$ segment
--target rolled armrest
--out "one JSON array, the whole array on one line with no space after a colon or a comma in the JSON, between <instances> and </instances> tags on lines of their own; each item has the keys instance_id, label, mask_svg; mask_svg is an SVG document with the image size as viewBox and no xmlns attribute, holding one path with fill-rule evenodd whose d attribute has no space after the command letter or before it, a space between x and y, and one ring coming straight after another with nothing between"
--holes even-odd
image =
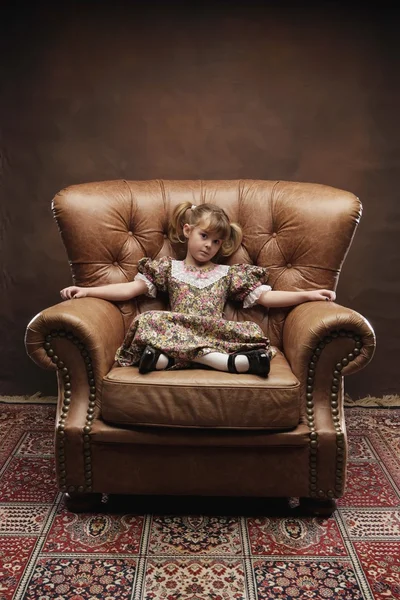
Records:
<instances>
[{"instance_id":1,"label":"rolled armrest","mask_svg":"<svg viewBox=\"0 0 400 600\"><path fill-rule=\"evenodd\" d=\"M110 369L114 361L115 351L123 341L124 333L123 317L117 306L105 300L94 298L82 298L66 301L48 308L37 314L28 324L25 336L25 346L28 354L33 361L41 367L47 369L56 369L60 367L55 360L50 347L54 338L63 338L84 348L92 363L97 377L103 377Z\"/></svg>"},{"instance_id":2,"label":"rolled armrest","mask_svg":"<svg viewBox=\"0 0 400 600\"><path fill-rule=\"evenodd\" d=\"M56 462L59 485L62 491L75 491L75 482L78 482L77 491L92 491L91 440L92 423L101 413L102 378L108 373L114 361L115 351L122 342L124 335L124 326L122 314L117 306L105 300L93 298L82 298L63 302L46 309L34 317L27 326L25 341L26 350L31 359L41 367L57 369L58 389L58 402L56 420Z\"/></svg>"},{"instance_id":3,"label":"rolled armrest","mask_svg":"<svg viewBox=\"0 0 400 600\"><path fill-rule=\"evenodd\" d=\"M329 360L324 362L330 371L335 369L345 376L364 368L371 360L375 352L376 340L374 332L370 324L362 315L351 309L329 302L308 302L295 307L286 318L283 333L283 345L284 353L287 358L294 374L303 382L312 364L321 353L329 355ZM329 352L322 352L329 345Z\"/></svg>"}]
</instances>

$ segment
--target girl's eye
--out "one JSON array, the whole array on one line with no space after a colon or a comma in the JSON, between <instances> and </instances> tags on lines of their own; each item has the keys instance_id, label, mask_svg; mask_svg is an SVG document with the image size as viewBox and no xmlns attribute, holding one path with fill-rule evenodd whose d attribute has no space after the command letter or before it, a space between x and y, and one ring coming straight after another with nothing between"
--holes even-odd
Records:
<instances>
[{"instance_id":1,"label":"girl's eye","mask_svg":"<svg viewBox=\"0 0 400 600\"><path fill-rule=\"evenodd\" d=\"M216 245L220 245L220 240L214 240L214 242Z\"/></svg>"},{"instance_id":2,"label":"girl's eye","mask_svg":"<svg viewBox=\"0 0 400 600\"><path fill-rule=\"evenodd\" d=\"M205 239L207 238L207 235L204 233L202 233L201 236L204 240Z\"/></svg>"}]
</instances>

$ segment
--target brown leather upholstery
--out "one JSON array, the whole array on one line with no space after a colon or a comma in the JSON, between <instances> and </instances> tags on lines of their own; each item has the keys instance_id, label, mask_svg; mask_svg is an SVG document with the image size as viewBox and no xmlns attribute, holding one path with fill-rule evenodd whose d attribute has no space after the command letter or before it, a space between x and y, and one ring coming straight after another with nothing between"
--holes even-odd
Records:
<instances>
[{"instance_id":1,"label":"brown leather upholstery","mask_svg":"<svg viewBox=\"0 0 400 600\"><path fill-rule=\"evenodd\" d=\"M210 379L210 371L199 369L162 372L153 372L144 377L133 367L113 369L104 377L102 399L102 415L105 421L120 425L155 425L169 427L260 429L290 429L298 424L300 415L299 382L293 374L283 354L279 353L274 359L274 368L267 380L255 375L242 376L221 372L213 372Z\"/></svg>"},{"instance_id":2,"label":"brown leather upholstery","mask_svg":"<svg viewBox=\"0 0 400 600\"><path fill-rule=\"evenodd\" d=\"M61 491L78 492L280 496L286 495L325 499L342 496L345 487L347 446L343 409L343 377L364 367L372 358L375 347L375 334L365 317L336 303L313 302L286 309L243 308L231 303L226 305L225 318L256 321L280 351L272 361L270 376L265 380L253 375L234 375L203 369L139 374L136 367L121 368L114 365L114 356L134 315L147 310L168 308L167 299L141 297L122 304L91 298L70 300L44 310L29 323L26 334L27 352L40 367L57 369L59 394L56 434L57 477ZM173 207L186 199L196 204L211 202L221 205L244 230L243 244L227 263L248 263L269 267L269 282L275 290L335 289L341 268L361 216L361 203L352 193L319 184L246 180L224 181L124 181L120 180L75 185L62 190L53 200L54 215L67 251L75 284L85 286L130 281L136 274L138 260L144 256L157 257L168 255L183 259L182 248L171 246L166 234Z\"/></svg>"}]
</instances>

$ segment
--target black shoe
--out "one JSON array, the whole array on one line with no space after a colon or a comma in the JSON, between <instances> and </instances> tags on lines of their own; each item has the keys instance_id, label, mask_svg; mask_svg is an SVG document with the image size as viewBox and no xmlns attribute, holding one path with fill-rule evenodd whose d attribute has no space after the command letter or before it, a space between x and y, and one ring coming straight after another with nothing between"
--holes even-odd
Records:
<instances>
[{"instance_id":1,"label":"black shoe","mask_svg":"<svg viewBox=\"0 0 400 600\"><path fill-rule=\"evenodd\" d=\"M156 349L151 346L146 346L139 363L139 373L144 374L156 370L156 366L159 358L162 353L160 350ZM168 358L168 363L164 370L172 366L175 362L173 358Z\"/></svg>"},{"instance_id":2,"label":"black shoe","mask_svg":"<svg viewBox=\"0 0 400 600\"><path fill-rule=\"evenodd\" d=\"M244 355L248 358L249 364L249 369L241 374L255 374L259 375L263 377L267 377L270 371L270 359L267 351L261 349L256 350L246 351L240 351L229 355L228 360L228 369L230 373L238 373L237 369L236 371L235 360L236 356L240 355Z\"/></svg>"}]
</instances>

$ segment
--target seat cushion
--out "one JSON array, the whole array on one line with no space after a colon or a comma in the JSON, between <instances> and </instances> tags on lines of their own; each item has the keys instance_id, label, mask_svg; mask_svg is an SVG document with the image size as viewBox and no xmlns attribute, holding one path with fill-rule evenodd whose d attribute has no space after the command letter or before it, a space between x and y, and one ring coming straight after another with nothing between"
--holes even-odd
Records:
<instances>
[{"instance_id":1,"label":"seat cushion","mask_svg":"<svg viewBox=\"0 0 400 600\"><path fill-rule=\"evenodd\" d=\"M194 369L151 372L142 376L136 367L117 367L112 369L103 380L102 405L102 417L104 421L118 425L202 428L255 429L273 430L294 428L298 425L300 416L300 384L282 353L278 352L271 362L271 371L267 379L255 375L233 374L203 369Z\"/></svg>"}]
</instances>

